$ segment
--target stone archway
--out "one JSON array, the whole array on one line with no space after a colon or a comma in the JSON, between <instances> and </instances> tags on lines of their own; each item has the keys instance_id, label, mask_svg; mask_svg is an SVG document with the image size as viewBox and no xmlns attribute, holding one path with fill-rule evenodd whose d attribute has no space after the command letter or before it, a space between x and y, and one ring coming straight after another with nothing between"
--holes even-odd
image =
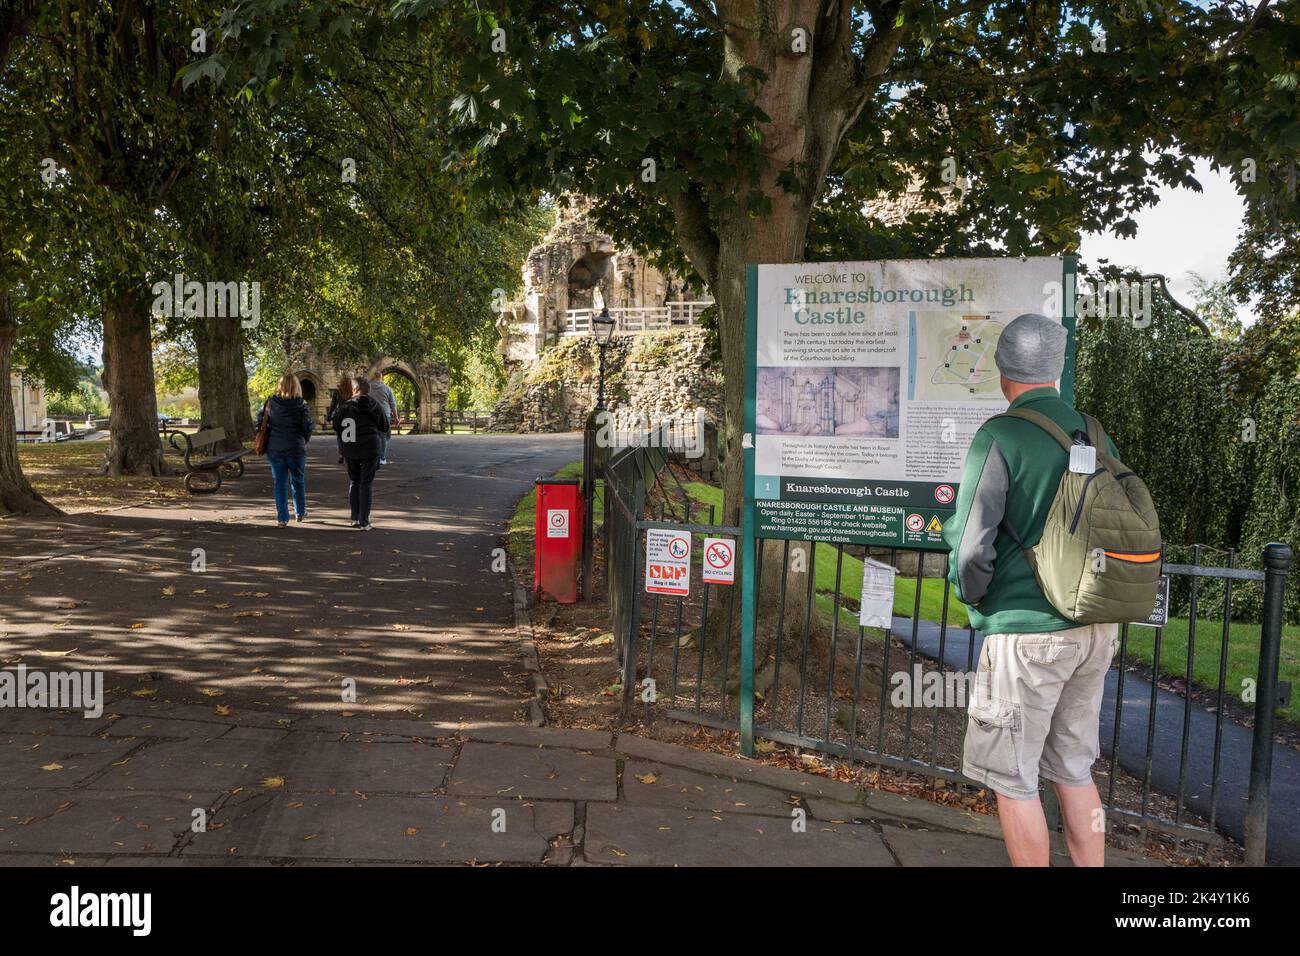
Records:
<instances>
[{"instance_id":1,"label":"stone archway","mask_svg":"<svg viewBox=\"0 0 1300 956\"><path fill-rule=\"evenodd\" d=\"M423 403L420 385L413 375L400 365L386 368L380 368L372 378L377 377L383 379L393 392L396 400L400 424L397 426L412 433L419 433L427 430L420 427L420 411Z\"/></svg>"},{"instance_id":2,"label":"stone archway","mask_svg":"<svg viewBox=\"0 0 1300 956\"><path fill-rule=\"evenodd\" d=\"M304 401L311 411L314 420L320 427L324 422L324 417L329 405L332 386L326 383L320 376L318 372L307 369L300 369L294 373L299 380L302 387Z\"/></svg>"},{"instance_id":3,"label":"stone archway","mask_svg":"<svg viewBox=\"0 0 1300 956\"><path fill-rule=\"evenodd\" d=\"M416 404L413 433L422 434L438 433L444 431L443 418L450 381L448 368L440 362L422 362L412 363L389 356L383 356L369 366L368 375L373 378L395 373L407 378L413 386ZM405 418L407 409L399 409Z\"/></svg>"},{"instance_id":4,"label":"stone archway","mask_svg":"<svg viewBox=\"0 0 1300 956\"><path fill-rule=\"evenodd\" d=\"M410 361L389 355L384 355L364 365L340 362L326 352L305 344L294 353L294 372L304 384L310 381L315 391L314 400L308 403L319 426L324 427L324 417L337 384L342 377L363 374L372 379L393 372L399 373L411 381L418 400L414 432L422 434L438 433L444 431L443 420L450 383L450 372L445 364L437 360Z\"/></svg>"}]
</instances>

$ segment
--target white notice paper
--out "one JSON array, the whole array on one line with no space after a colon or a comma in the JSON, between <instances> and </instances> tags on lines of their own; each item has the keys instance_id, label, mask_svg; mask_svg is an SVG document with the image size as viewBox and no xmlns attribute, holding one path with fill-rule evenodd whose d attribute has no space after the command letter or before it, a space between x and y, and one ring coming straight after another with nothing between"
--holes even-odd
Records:
<instances>
[{"instance_id":1,"label":"white notice paper","mask_svg":"<svg viewBox=\"0 0 1300 956\"><path fill-rule=\"evenodd\" d=\"M893 566L868 558L864 562L864 570L859 619L861 626L868 627L889 628L892 624L894 597L894 585L896 570Z\"/></svg>"}]
</instances>

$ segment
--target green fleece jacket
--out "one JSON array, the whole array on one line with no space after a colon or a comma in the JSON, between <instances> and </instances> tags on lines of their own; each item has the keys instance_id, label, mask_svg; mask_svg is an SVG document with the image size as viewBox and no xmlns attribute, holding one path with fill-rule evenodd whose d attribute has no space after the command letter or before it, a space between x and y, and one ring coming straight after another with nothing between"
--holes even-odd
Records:
<instances>
[{"instance_id":1,"label":"green fleece jacket","mask_svg":"<svg viewBox=\"0 0 1300 956\"><path fill-rule=\"evenodd\" d=\"M1068 465L1068 455L1053 438L1033 423L1017 419L999 419L986 422L976 433L966 459L956 501L956 511L942 533L950 549L949 578L961 600L967 605L972 624L984 633L1041 633L1071 628L1078 625L1063 616L1047 601L1018 545L999 525L1006 516L1028 548L1039 541L1061 478ZM1050 386L1027 391L1011 403L1011 408L1025 407L1047 415L1068 434L1085 429L1083 418ZM1119 457L1112 443L1109 454Z\"/></svg>"}]
</instances>

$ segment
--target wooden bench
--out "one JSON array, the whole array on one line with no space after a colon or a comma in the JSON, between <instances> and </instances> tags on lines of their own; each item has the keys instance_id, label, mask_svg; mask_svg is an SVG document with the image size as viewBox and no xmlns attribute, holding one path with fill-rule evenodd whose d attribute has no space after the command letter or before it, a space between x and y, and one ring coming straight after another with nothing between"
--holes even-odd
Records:
<instances>
[{"instance_id":1,"label":"wooden bench","mask_svg":"<svg viewBox=\"0 0 1300 956\"><path fill-rule=\"evenodd\" d=\"M183 454L186 471L184 482L186 489L192 494L202 494L213 493L219 489L224 478L237 479L245 473L244 456L250 453L251 449L243 448L236 451L218 453L214 447L226 438L225 429L215 428L201 431L192 435L178 431L170 432L169 443ZM184 439L185 448L181 449L176 443L178 437ZM202 460L194 461L195 453L203 456Z\"/></svg>"}]
</instances>

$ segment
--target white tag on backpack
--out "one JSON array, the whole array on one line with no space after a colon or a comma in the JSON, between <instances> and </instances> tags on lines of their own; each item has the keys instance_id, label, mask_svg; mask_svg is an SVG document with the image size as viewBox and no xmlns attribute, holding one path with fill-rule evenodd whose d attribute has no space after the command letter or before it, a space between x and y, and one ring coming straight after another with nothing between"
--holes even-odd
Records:
<instances>
[{"instance_id":1,"label":"white tag on backpack","mask_svg":"<svg viewBox=\"0 0 1300 956\"><path fill-rule=\"evenodd\" d=\"M1091 474L1096 470L1096 448L1091 445L1071 445L1069 463L1069 471L1074 473Z\"/></svg>"}]
</instances>

